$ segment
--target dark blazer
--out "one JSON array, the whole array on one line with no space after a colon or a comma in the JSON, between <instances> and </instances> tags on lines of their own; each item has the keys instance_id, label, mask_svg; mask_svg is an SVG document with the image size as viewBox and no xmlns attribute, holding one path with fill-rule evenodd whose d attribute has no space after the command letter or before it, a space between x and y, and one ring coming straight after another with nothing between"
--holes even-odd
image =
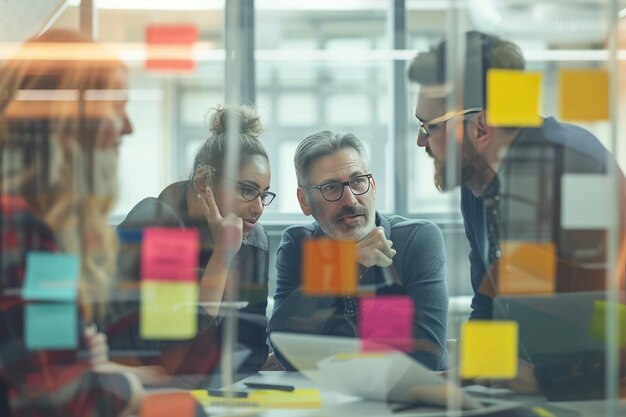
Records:
<instances>
[{"instance_id":1,"label":"dark blazer","mask_svg":"<svg viewBox=\"0 0 626 417\"><path fill-rule=\"evenodd\" d=\"M508 150L497 174L500 210L500 241L515 240L554 243L558 259L556 271L556 292L604 291L607 268L614 271L615 265L607 265L606 231L566 229L561 227L562 205L562 177L569 174L606 174L613 171L617 180L613 194L619 201L620 233L625 225L624 177L614 158L591 133L575 125L561 123L549 116L540 128L523 128ZM476 196L466 187L462 187L461 208L470 249L471 281L474 292L471 319L491 319L493 315L493 298L497 293L496 259L489 259L489 247L484 199ZM576 384L595 379L600 367L596 356L588 366L594 373L579 372L578 381L572 380L574 363L582 369L587 358L561 356L541 359L529 352L537 367L536 372L544 393L554 398L577 397Z\"/></svg>"}]
</instances>

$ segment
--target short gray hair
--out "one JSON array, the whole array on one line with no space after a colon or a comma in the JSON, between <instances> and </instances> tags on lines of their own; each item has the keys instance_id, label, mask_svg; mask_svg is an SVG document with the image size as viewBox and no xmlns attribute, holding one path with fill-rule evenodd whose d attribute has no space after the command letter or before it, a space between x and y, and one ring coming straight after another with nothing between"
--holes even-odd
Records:
<instances>
[{"instance_id":1,"label":"short gray hair","mask_svg":"<svg viewBox=\"0 0 626 417\"><path fill-rule=\"evenodd\" d=\"M294 162L298 184L300 186L307 185L310 165L316 160L322 157L334 154L340 150L346 148L352 148L357 151L367 167L367 156L365 148L361 140L351 133L334 133L328 130L324 130L313 134L301 141L296 150L294 158Z\"/></svg>"}]
</instances>

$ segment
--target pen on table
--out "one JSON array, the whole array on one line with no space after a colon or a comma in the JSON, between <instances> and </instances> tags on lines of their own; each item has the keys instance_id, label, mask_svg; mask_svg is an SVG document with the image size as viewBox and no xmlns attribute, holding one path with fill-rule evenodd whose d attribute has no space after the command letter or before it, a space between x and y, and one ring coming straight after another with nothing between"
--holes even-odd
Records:
<instances>
[{"instance_id":1,"label":"pen on table","mask_svg":"<svg viewBox=\"0 0 626 417\"><path fill-rule=\"evenodd\" d=\"M207 391L209 395L217 397L238 398L244 398L248 397L248 393L243 391L231 391L215 389L208 389Z\"/></svg>"},{"instance_id":2,"label":"pen on table","mask_svg":"<svg viewBox=\"0 0 626 417\"><path fill-rule=\"evenodd\" d=\"M249 388L256 389L262 389L273 390L286 391L290 392L295 390L295 387L293 386L284 385L270 384L259 383L245 382L244 385Z\"/></svg>"},{"instance_id":3,"label":"pen on table","mask_svg":"<svg viewBox=\"0 0 626 417\"><path fill-rule=\"evenodd\" d=\"M415 408L426 407L441 408L445 408L445 406L436 404L433 404L421 402L412 402L414 403L410 403L399 405L399 406L392 409L392 412L395 413L409 410Z\"/></svg>"}]
</instances>

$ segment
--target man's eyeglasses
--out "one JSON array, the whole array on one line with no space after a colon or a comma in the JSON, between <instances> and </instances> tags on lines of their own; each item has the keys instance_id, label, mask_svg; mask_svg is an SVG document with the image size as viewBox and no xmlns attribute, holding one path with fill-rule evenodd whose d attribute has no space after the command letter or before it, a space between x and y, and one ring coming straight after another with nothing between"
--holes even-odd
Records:
<instances>
[{"instance_id":1,"label":"man's eyeglasses","mask_svg":"<svg viewBox=\"0 0 626 417\"><path fill-rule=\"evenodd\" d=\"M342 182L329 182L321 185L313 186L304 186L301 188L310 189L318 189L325 200L331 202L339 201L343 196L345 187L348 186L354 195L361 195L368 192L371 184L370 181L373 177L372 174L366 174L353 177L346 181Z\"/></svg>"},{"instance_id":2,"label":"man's eyeglasses","mask_svg":"<svg viewBox=\"0 0 626 417\"><path fill-rule=\"evenodd\" d=\"M272 192L266 191L263 192L252 186L243 182L242 182L228 178L222 177L237 184L237 188L240 192L243 199L247 201L254 201L255 199L260 197L262 205L266 206L270 205L276 196L276 194Z\"/></svg>"},{"instance_id":3,"label":"man's eyeglasses","mask_svg":"<svg viewBox=\"0 0 626 417\"><path fill-rule=\"evenodd\" d=\"M436 128L440 125L450 120L455 117L468 115L480 112L484 109L475 107L454 112L449 112L428 122L423 122L418 119L419 130L421 134L427 137L431 135L431 131Z\"/></svg>"}]
</instances>

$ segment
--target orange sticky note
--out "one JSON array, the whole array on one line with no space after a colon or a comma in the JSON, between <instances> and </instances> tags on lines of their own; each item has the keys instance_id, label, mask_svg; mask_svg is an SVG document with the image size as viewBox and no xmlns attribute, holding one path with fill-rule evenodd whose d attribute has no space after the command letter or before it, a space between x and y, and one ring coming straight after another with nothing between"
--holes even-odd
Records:
<instances>
[{"instance_id":1,"label":"orange sticky note","mask_svg":"<svg viewBox=\"0 0 626 417\"><path fill-rule=\"evenodd\" d=\"M362 349L364 352L394 350L408 352L412 351L414 346L413 337L413 325L414 307L413 300L407 296L380 296L374 297L361 298L359 304L360 309L359 318L359 336L363 341Z\"/></svg>"},{"instance_id":2,"label":"orange sticky note","mask_svg":"<svg viewBox=\"0 0 626 417\"><path fill-rule=\"evenodd\" d=\"M197 334L197 308L198 294L196 282L142 281L141 286L140 333L142 338L147 339L178 340L190 339Z\"/></svg>"},{"instance_id":3,"label":"orange sticky note","mask_svg":"<svg viewBox=\"0 0 626 417\"><path fill-rule=\"evenodd\" d=\"M585 122L594 121L603 121L609 119L609 76L608 71L601 69L562 69L559 74L559 100L560 118L564 120Z\"/></svg>"},{"instance_id":4,"label":"orange sticky note","mask_svg":"<svg viewBox=\"0 0 626 417\"><path fill-rule=\"evenodd\" d=\"M198 29L192 25L149 25L146 29L146 38L148 57L146 61L146 69L151 70L180 71L192 71L195 67L195 62L193 58L193 45L198 41Z\"/></svg>"},{"instance_id":5,"label":"orange sticky note","mask_svg":"<svg viewBox=\"0 0 626 417\"><path fill-rule=\"evenodd\" d=\"M143 280L191 281L196 282L198 272L199 232L195 229L165 228L156 227L144 229L141 251L141 274Z\"/></svg>"},{"instance_id":6,"label":"orange sticky note","mask_svg":"<svg viewBox=\"0 0 626 417\"><path fill-rule=\"evenodd\" d=\"M556 286L556 264L557 260L555 244L547 242L502 241L501 246L502 255L498 264L498 294L502 295L521 294L553 294Z\"/></svg>"},{"instance_id":7,"label":"orange sticky note","mask_svg":"<svg viewBox=\"0 0 626 417\"><path fill-rule=\"evenodd\" d=\"M181 417L195 417L196 404L190 392L182 392L171 392L147 394L144 398L141 407L140 417L170 417L174 416Z\"/></svg>"},{"instance_id":8,"label":"orange sticky note","mask_svg":"<svg viewBox=\"0 0 626 417\"><path fill-rule=\"evenodd\" d=\"M509 126L513 127L530 126L540 126L542 122L539 112L542 74L538 72L529 72L513 70L490 69L487 75L487 122L493 126Z\"/></svg>"},{"instance_id":9,"label":"orange sticky note","mask_svg":"<svg viewBox=\"0 0 626 417\"><path fill-rule=\"evenodd\" d=\"M310 295L356 295L357 279L357 272L356 249L354 241L347 241L323 239L305 241L303 247L303 293Z\"/></svg>"},{"instance_id":10,"label":"orange sticky note","mask_svg":"<svg viewBox=\"0 0 626 417\"><path fill-rule=\"evenodd\" d=\"M460 373L462 378L474 378L481 377L490 378L511 379L517 377L518 367L518 324L513 321L486 321L472 320L463 325L461 334Z\"/></svg>"}]
</instances>

